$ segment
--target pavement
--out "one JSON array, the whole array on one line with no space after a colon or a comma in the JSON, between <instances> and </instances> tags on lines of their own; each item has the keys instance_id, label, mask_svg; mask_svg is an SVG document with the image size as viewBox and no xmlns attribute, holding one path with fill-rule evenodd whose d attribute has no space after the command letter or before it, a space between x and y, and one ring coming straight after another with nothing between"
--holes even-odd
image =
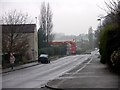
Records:
<instances>
[{"instance_id":1,"label":"pavement","mask_svg":"<svg viewBox=\"0 0 120 90\"><path fill-rule=\"evenodd\" d=\"M2 66L0 66L0 74L2 74L2 73L8 73L8 72L12 72L12 71L20 70L20 69L29 68L29 67L36 66L36 65L39 65L39 64L37 60L35 62L27 63L27 64L19 65L19 66L16 66L13 68L13 70L11 70L11 68L2 69ZM55 59L55 58L54 58ZM52 59L51 60L52 60ZM2 70L1 70L2 69Z\"/></svg>"},{"instance_id":2,"label":"pavement","mask_svg":"<svg viewBox=\"0 0 120 90\"><path fill-rule=\"evenodd\" d=\"M22 65L16 66L12 69L14 70L11 70L11 68L7 68L2 70L2 73L6 73L18 70L31 67L34 66L38 65L40 64L36 61L37 62L33 62ZM0 74L1 74L1 73L0 72Z\"/></svg>"},{"instance_id":3,"label":"pavement","mask_svg":"<svg viewBox=\"0 0 120 90\"><path fill-rule=\"evenodd\" d=\"M81 65L75 68L75 69L68 72L61 76L60 77L48 82L46 85L46 87L53 90L53 89L58 90L77 90L75 89L80 90L86 89L91 90L91 89L98 90L96 89L102 90L100 89L107 90L120 90L120 76L112 72L111 73L107 66L108 65L102 64L100 62L100 58L99 58L97 56L93 57L89 62L84 63Z\"/></svg>"}]
</instances>

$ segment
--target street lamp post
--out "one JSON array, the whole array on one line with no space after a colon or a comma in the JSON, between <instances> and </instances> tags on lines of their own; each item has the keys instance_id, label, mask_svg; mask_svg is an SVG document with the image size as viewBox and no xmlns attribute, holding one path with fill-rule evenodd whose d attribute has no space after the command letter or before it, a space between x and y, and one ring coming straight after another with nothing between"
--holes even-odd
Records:
<instances>
[{"instance_id":1,"label":"street lamp post","mask_svg":"<svg viewBox=\"0 0 120 90\"><path fill-rule=\"evenodd\" d=\"M96 20L100 21L100 29L101 31L102 24L101 19L103 18L99 18Z\"/></svg>"},{"instance_id":2,"label":"street lamp post","mask_svg":"<svg viewBox=\"0 0 120 90\"><path fill-rule=\"evenodd\" d=\"M35 17L35 19L36 29L38 29L37 26L37 17Z\"/></svg>"},{"instance_id":3,"label":"street lamp post","mask_svg":"<svg viewBox=\"0 0 120 90\"><path fill-rule=\"evenodd\" d=\"M96 20L100 21L100 31L102 28L102 19L106 18L108 16L98 16L100 17Z\"/></svg>"}]
</instances>

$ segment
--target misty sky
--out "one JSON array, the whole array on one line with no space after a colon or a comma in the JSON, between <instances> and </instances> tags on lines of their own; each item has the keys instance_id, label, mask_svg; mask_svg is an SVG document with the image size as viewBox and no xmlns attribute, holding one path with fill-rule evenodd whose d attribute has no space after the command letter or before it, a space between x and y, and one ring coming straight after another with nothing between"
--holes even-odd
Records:
<instances>
[{"instance_id":1,"label":"misty sky","mask_svg":"<svg viewBox=\"0 0 120 90\"><path fill-rule=\"evenodd\" d=\"M101 15L105 15L105 12L97 6L99 6L103 8L105 8L104 0L0 0L0 15L6 12L16 9L19 11L23 11L21 12L25 13L27 12L35 21L35 17L38 17L40 12L41 2L46 1L44 2L49 2L53 13L53 22L54 26L53 28L53 32L58 33L64 33L70 35L78 35L82 33L88 33L88 28L92 26L94 31L99 23L97 20L98 16Z\"/></svg>"}]
</instances>

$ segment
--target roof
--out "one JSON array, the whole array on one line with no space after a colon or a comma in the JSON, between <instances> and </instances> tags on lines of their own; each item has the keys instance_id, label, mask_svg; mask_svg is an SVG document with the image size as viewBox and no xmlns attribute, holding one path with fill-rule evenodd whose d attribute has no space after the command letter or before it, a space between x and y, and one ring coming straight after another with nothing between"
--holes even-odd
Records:
<instances>
[{"instance_id":1,"label":"roof","mask_svg":"<svg viewBox=\"0 0 120 90\"><path fill-rule=\"evenodd\" d=\"M9 32L18 33L34 33L36 26L35 24L5 24L1 25L2 27L2 33L11 33Z\"/></svg>"},{"instance_id":2,"label":"roof","mask_svg":"<svg viewBox=\"0 0 120 90\"><path fill-rule=\"evenodd\" d=\"M40 57L43 57L48 58L48 55L46 54L41 54Z\"/></svg>"}]
</instances>

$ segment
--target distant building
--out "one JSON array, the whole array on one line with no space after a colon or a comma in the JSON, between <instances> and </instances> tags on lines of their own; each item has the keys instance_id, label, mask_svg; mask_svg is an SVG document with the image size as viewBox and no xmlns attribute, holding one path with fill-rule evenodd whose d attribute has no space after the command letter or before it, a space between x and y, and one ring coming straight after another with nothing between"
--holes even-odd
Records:
<instances>
[{"instance_id":1,"label":"distant building","mask_svg":"<svg viewBox=\"0 0 120 90\"><path fill-rule=\"evenodd\" d=\"M62 41L60 42L49 42L50 45L67 45L67 53L65 54L69 55L72 54L76 54L76 48L77 50L76 41Z\"/></svg>"},{"instance_id":2,"label":"distant building","mask_svg":"<svg viewBox=\"0 0 120 90\"><path fill-rule=\"evenodd\" d=\"M7 33L11 33L11 29L13 33L16 34L27 34L27 37L25 38L28 38L28 42L29 46L26 52L26 54L30 61L31 60L37 60L38 58L38 39L36 25L34 24L14 24L16 25L12 24L5 24L1 25L2 27L2 35L6 34Z\"/></svg>"}]
</instances>

